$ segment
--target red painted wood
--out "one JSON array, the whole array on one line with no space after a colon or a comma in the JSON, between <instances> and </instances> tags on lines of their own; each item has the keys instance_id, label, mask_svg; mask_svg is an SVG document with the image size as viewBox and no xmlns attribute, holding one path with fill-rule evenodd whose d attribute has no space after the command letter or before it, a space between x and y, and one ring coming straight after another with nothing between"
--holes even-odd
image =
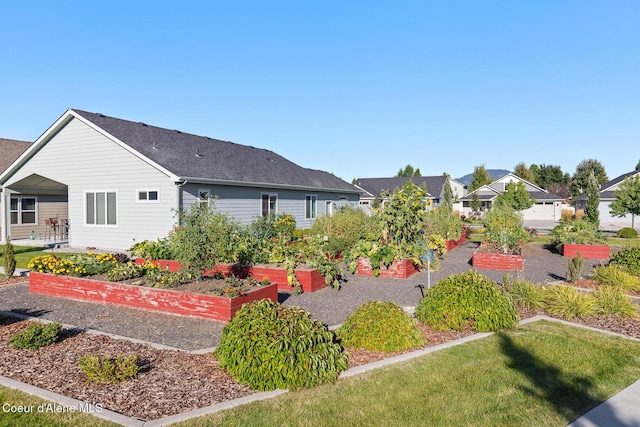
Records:
<instances>
[{"instance_id":1,"label":"red painted wood","mask_svg":"<svg viewBox=\"0 0 640 427\"><path fill-rule=\"evenodd\" d=\"M416 273L417 271L415 266L411 260L394 260L392 264L388 267L382 266L380 269L380 273L378 277L401 279L405 279ZM369 258L358 258L357 263L357 274L365 276L373 276L373 271Z\"/></svg>"},{"instance_id":2,"label":"red painted wood","mask_svg":"<svg viewBox=\"0 0 640 427\"><path fill-rule=\"evenodd\" d=\"M462 234L460 238L457 240L451 240L453 239L446 240L446 247L447 251L450 251L460 246L466 242L466 235Z\"/></svg>"},{"instance_id":3,"label":"red painted wood","mask_svg":"<svg viewBox=\"0 0 640 427\"><path fill-rule=\"evenodd\" d=\"M276 284L258 288L249 292L245 295L233 298L209 295L195 294L166 289L160 289L65 276L58 276L50 274L31 272L29 276L29 286L30 292L84 301L118 305L147 310L190 317L195 317L214 320L229 321L244 303L265 298L276 301L278 297Z\"/></svg>"},{"instance_id":4,"label":"red painted wood","mask_svg":"<svg viewBox=\"0 0 640 427\"><path fill-rule=\"evenodd\" d=\"M523 270L524 257L521 255L499 254L489 253L483 253L475 252L472 257L472 267L477 268L496 270Z\"/></svg>"},{"instance_id":5,"label":"red painted wood","mask_svg":"<svg viewBox=\"0 0 640 427\"><path fill-rule=\"evenodd\" d=\"M591 259L608 259L610 256L610 248L608 245L586 244L563 244L561 250L563 257L575 257L579 251L582 258Z\"/></svg>"}]
</instances>

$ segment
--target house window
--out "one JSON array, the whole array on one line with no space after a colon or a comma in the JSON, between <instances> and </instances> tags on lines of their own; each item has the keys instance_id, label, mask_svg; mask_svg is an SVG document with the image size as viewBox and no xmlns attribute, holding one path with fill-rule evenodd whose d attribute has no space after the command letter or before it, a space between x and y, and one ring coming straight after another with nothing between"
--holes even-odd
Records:
<instances>
[{"instance_id":1,"label":"house window","mask_svg":"<svg viewBox=\"0 0 640 427\"><path fill-rule=\"evenodd\" d=\"M159 191L157 190L139 190L137 193L137 201L140 202L155 202L159 201Z\"/></svg>"},{"instance_id":2,"label":"house window","mask_svg":"<svg viewBox=\"0 0 640 427\"><path fill-rule=\"evenodd\" d=\"M86 199L86 224L93 225L117 225L117 201L116 192L87 192L85 197Z\"/></svg>"},{"instance_id":3,"label":"house window","mask_svg":"<svg viewBox=\"0 0 640 427\"><path fill-rule=\"evenodd\" d=\"M270 216L268 215L272 214L277 214L277 194L261 194L261 213L262 217Z\"/></svg>"},{"instance_id":4,"label":"house window","mask_svg":"<svg viewBox=\"0 0 640 427\"><path fill-rule=\"evenodd\" d=\"M305 219L314 219L316 218L317 206L317 196L315 195L306 195L305 198Z\"/></svg>"},{"instance_id":5,"label":"house window","mask_svg":"<svg viewBox=\"0 0 640 427\"><path fill-rule=\"evenodd\" d=\"M34 197L18 197L16 198L11 198L10 205L10 219L11 225L18 225L37 224L37 199Z\"/></svg>"}]
</instances>

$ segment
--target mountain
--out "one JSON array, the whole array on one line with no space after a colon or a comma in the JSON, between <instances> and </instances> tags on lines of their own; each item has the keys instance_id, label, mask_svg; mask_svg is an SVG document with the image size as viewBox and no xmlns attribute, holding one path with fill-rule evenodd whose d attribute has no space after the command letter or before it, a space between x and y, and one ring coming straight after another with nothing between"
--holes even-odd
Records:
<instances>
[{"instance_id":1,"label":"mountain","mask_svg":"<svg viewBox=\"0 0 640 427\"><path fill-rule=\"evenodd\" d=\"M509 173L511 173L511 171L502 169L487 169L488 175L494 179L494 180L503 176ZM464 177L456 178L456 180L462 183L467 186L470 186L473 173L469 173L469 174L462 176Z\"/></svg>"}]
</instances>

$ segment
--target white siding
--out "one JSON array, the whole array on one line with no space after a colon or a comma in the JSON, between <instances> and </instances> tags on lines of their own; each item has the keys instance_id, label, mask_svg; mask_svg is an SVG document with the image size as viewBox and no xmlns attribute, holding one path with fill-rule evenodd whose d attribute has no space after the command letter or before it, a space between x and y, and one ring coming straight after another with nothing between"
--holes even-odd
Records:
<instances>
[{"instance_id":1,"label":"white siding","mask_svg":"<svg viewBox=\"0 0 640 427\"><path fill-rule=\"evenodd\" d=\"M156 169L77 119L73 119L56 134L7 182L7 186L34 173L67 185L68 194L70 230L69 245L76 247L94 247L114 249L127 249L136 241L166 236L175 222L173 210L176 206L176 188L167 175ZM85 193L89 191L117 191L117 226L85 225ZM160 200L156 203L136 203L137 190L150 189L159 190Z\"/></svg>"}]
</instances>

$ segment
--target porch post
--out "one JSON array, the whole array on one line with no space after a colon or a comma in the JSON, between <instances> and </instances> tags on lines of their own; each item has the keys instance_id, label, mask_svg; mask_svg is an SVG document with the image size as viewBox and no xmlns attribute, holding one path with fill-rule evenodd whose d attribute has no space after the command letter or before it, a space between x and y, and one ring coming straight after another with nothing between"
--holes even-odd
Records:
<instances>
[{"instance_id":1,"label":"porch post","mask_svg":"<svg viewBox=\"0 0 640 427\"><path fill-rule=\"evenodd\" d=\"M8 216L6 212L7 208L7 198L8 194L5 188L0 187L0 226L1 230L0 235L0 241L6 242L7 238L7 226L8 228L7 219Z\"/></svg>"}]
</instances>

